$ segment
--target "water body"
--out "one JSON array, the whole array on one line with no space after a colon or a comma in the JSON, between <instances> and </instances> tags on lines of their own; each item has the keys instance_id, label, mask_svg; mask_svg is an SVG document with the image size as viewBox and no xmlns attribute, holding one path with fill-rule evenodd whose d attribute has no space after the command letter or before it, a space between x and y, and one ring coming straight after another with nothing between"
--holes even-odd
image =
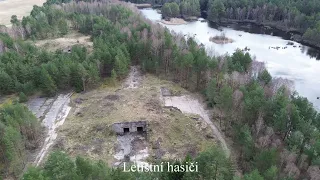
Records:
<instances>
[{"instance_id":1,"label":"water body","mask_svg":"<svg viewBox=\"0 0 320 180\"><path fill-rule=\"evenodd\" d=\"M255 27L253 25L243 24L245 25L234 24L218 27L207 22L196 21L181 25L167 25L160 23L160 24L177 33L187 34L193 36L198 42L204 44L206 48L213 49L216 55L222 55L226 53L232 54L237 48L243 49L246 47L250 48L249 53L253 56L255 56L257 61L265 62L268 70L272 75L274 77L282 77L293 81L297 92L301 95L308 98L315 106L316 108L320 109L320 98L318 101L317 97L320 97L320 61L316 58L320 59L320 52L313 48L294 42L294 46L287 45L290 37L278 31L274 31ZM223 32L236 42L232 43L220 45L209 41L209 37L221 34ZM161 20L161 15L156 10L150 9L142 9L141 11L144 16L155 22ZM277 46L281 47L277 50L269 47L277 47ZM282 49L282 47L287 47L286 49Z\"/></svg>"}]
</instances>

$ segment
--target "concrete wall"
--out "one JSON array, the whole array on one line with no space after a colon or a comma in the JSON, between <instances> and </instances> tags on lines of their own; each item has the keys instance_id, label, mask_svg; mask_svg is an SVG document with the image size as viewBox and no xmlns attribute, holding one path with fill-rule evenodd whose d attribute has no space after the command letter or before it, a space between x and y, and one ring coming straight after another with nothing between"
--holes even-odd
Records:
<instances>
[{"instance_id":1,"label":"concrete wall","mask_svg":"<svg viewBox=\"0 0 320 180\"><path fill-rule=\"evenodd\" d=\"M146 121L138 121L134 122L128 122L114 123L112 126L113 131L117 133L115 134L122 135L124 134L124 128L129 128L129 133L136 132L138 127L142 127L143 132L146 132L147 130L147 125Z\"/></svg>"}]
</instances>

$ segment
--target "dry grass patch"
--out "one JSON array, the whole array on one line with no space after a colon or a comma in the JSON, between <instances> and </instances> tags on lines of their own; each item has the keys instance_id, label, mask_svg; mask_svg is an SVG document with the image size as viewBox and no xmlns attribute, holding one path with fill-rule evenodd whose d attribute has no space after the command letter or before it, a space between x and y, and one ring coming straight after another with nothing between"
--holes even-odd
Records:
<instances>
[{"instance_id":1,"label":"dry grass patch","mask_svg":"<svg viewBox=\"0 0 320 180\"><path fill-rule=\"evenodd\" d=\"M93 48L93 43L90 38L90 36L87 36L83 34L73 31L63 37L59 38L51 39L39 40L35 42L36 47L40 47L52 52L57 50L60 49L66 51L75 45L79 45L83 46L87 48L89 52L92 52Z\"/></svg>"},{"instance_id":2,"label":"dry grass patch","mask_svg":"<svg viewBox=\"0 0 320 180\"><path fill-rule=\"evenodd\" d=\"M112 124L118 122L144 120L148 122L148 137L147 135L150 156L150 160L157 158L183 158L187 153L195 155L206 146L215 143L213 139L207 135L212 133L210 128L200 120L197 120L198 116L184 115L180 111L173 109L163 108L163 104L160 99L160 88L165 86L174 91L183 93L187 93L187 91L175 85L174 83L158 79L157 77L150 75L144 75L138 88L134 89L124 89L118 85L109 87L104 86L95 90L81 94L76 94L72 96L72 109L64 124L60 129L59 136L64 142L63 149L72 155L83 155L88 156L94 159L100 159L110 163L114 162L113 156L115 152L116 141L116 136L111 129Z\"/></svg>"},{"instance_id":3,"label":"dry grass patch","mask_svg":"<svg viewBox=\"0 0 320 180\"><path fill-rule=\"evenodd\" d=\"M12 95L0 96L0 108L4 105L8 104L12 104L12 102L16 99L18 99L18 96L15 94Z\"/></svg>"}]
</instances>

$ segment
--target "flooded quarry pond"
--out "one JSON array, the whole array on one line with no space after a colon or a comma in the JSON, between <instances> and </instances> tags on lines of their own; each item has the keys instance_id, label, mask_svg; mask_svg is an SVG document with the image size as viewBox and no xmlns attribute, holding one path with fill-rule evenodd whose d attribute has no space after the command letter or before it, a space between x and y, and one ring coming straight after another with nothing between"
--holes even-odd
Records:
<instances>
[{"instance_id":1,"label":"flooded quarry pond","mask_svg":"<svg viewBox=\"0 0 320 180\"><path fill-rule=\"evenodd\" d=\"M160 24L177 33L192 36L196 39L198 43L202 43L208 49L213 50L216 55L222 55L226 53L232 54L237 48L242 49L248 48L252 57L255 56L257 61L265 62L268 70L274 77L282 77L294 81L295 90L302 96L306 97L314 104L316 108L320 109L320 100L316 98L320 96L320 62L318 59L320 58L319 51L313 48L288 40L288 37L284 37L282 33L268 29L259 29L251 25L245 24L247 25L232 24L227 27L216 27L211 25L207 22L198 20L190 23L179 25L167 25L160 23ZM141 11L144 16L153 21L157 22L161 20L161 15L155 9L142 9ZM217 35L221 35L222 31L226 37L231 38L235 42L226 44L216 44L210 41L209 38ZM288 42L293 42L293 45L288 45ZM280 35L283 37L271 36L273 35ZM274 47L280 47L277 49Z\"/></svg>"}]
</instances>

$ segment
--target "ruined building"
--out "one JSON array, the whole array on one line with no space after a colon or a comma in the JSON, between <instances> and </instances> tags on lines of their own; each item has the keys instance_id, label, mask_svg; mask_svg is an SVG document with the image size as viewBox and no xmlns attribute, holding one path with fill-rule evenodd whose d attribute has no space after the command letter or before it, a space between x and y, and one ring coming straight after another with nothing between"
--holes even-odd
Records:
<instances>
[{"instance_id":1,"label":"ruined building","mask_svg":"<svg viewBox=\"0 0 320 180\"><path fill-rule=\"evenodd\" d=\"M127 133L133 133L137 132L139 133L143 133L147 131L147 122L145 121L135 121L133 122L126 122L114 123L112 126L113 131L118 135L123 135Z\"/></svg>"}]
</instances>

